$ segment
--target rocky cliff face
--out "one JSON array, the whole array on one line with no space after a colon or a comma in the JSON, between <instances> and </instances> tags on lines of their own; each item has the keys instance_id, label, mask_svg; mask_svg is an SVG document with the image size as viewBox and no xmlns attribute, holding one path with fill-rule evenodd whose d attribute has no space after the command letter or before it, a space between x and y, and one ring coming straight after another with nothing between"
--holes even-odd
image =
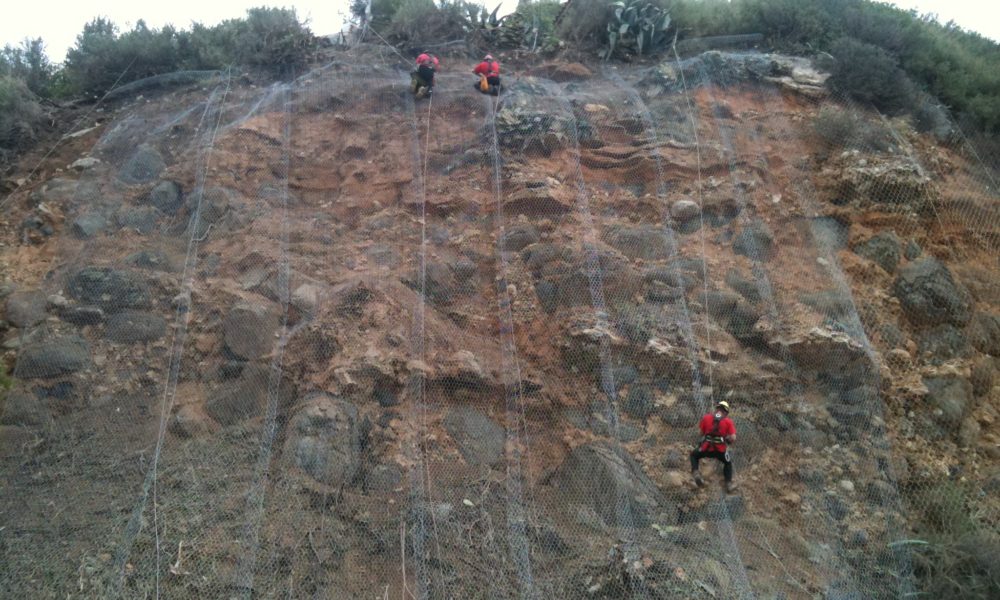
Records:
<instances>
[{"instance_id":1,"label":"rocky cliff face","mask_svg":"<svg viewBox=\"0 0 1000 600\"><path fill-rule=\"evenodd\" d=\"M72 586L86 594L271 595L465 597L893 597L916 586L904 541L919 524L920 490L958 481L972 494L995 490L1000 447L995 357L1000 349L997 199L959 149L941 149L900 123L862 122L892 136L831 135L814 124L838 104L801 60L717 55L645 69L592 71L581 65L547 65L511 75L500 101L476 93L462 75L444 70L432 102L413 103L404 72L366 65L374 56L340 56L288 83L260 86L235 78L124 101L42 161L3 204L4 356L14 380L0 410L0 463L8 483L0 492L2 588L58 595ZM739 436L734 452L739 491L723 496L714 464L701 467L711 486L699 490L689 482L687 454L697 438L696 420L720 398L731 402ZM996 524L998 501L986 492L974 502L981 519ZM950 508L970 509L958 495Z\"/></svg>"}]
</instances>

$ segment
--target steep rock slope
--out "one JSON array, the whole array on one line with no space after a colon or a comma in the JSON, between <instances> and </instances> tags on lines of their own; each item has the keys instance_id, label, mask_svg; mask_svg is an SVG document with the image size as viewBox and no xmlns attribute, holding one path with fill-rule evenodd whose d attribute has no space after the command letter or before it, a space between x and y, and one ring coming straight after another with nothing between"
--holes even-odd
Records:
<instances>
[{"instance_id":1,"label":"steep rock slope","mask_svg":"<svg viewBox=\"0 0 1000 600\"><path fill-rule=\"evenodd\" d=\"M5 349L16 383L4 402L0 432L3 588L56 596L73 586L85 594L306 596L532 597L895 597L914 588L905 541L913 524L909 492L961 479L980 491L995 486L999 397L993 383L998 343L997 201L960 152L937 147L899 125L886 139L818 136L812 124L836 103L796 60L714 56L632 72L552 66L509 80L500 100L476 94L464 76L444 71L432 102L413 102L404 72L339 59L288 82L259 87L233 78L125 102L96 129L70 140L4 205ZM686 475L698 417L722 397L735 406L738 493L724 497L714 467L702 466L712 485L699 491ZM977 502L982 518L996 526L996 498Z\"/></svg>"}]
</instances>

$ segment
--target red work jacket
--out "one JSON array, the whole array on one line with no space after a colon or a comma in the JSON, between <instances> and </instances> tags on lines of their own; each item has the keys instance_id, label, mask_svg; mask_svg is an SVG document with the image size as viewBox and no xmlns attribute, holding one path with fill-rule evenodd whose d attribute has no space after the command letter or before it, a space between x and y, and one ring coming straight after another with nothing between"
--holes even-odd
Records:
<instances>
[{"instance_id":1,"label":"red work jacket","mask_svg":"<svg viewBox=\"0 0 1000 600\"><path fill-rule=\"evenodd\" d=\"M731 435L735 437L736 431L735 425L732 420L727 416L722 417L719 421L717 430L715 420L715 413L708 413L703 416L700 421L699 426L701 433L705 436L724 438ZM712 451L725 452L727 448L727 444L714 442L707 439L700 446L700 451Z\"/></svg>"},{"instance_id":2,"label":"red work jacket","mask_svg":"<svg viewBox=\"0 0 1000 600\"><path fill-rule=\"evenodd\" d=\"M473 72L478 75L486 75L487 77L494 76L499 76L500 72L500 64L496 61L483 61L476 66Z\"/></svg>"}]
</instances>

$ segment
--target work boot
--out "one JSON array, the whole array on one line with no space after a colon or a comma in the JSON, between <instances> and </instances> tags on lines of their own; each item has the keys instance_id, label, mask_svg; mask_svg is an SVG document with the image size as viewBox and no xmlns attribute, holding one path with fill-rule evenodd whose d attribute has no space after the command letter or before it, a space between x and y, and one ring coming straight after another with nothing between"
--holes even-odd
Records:
<instances>
[{"instance_id":1,"label":"work boot","mask_svg":"<svg viewBox=\"0 0 1000 600\"><path fill-rule=\"evenodd\" d=\"M726 493L731 494L735 492L737 490L738 486L735 482L731 481L729 481L725 483L725 487Z\"/></svg>"},{"instance_id":2,"label":"work boot","mask_svg":"<svg viewBox=\"0 0 1000 600\"><path fill-rule=\"evenodd\" d=\"M700 474L701 473L697 471L693 471L695 472L692 472L693 479L695 483L698 487L702 487L704 484L704 482Z\"/></svg>"}]
</instances>

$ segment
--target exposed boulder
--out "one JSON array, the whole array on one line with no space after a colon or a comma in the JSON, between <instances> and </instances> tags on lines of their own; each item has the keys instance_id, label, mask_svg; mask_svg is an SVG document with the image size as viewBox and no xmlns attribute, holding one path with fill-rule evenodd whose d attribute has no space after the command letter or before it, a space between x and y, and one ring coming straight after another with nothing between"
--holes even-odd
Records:
<instances>
[{"instance_id":1,"label":"exposed boulder","mask_svg":"<svg viewBox=\"0 0 1000 600\"><path fill-rule=\"evenodd\" d=\"M278 316L266 306L242 303L234 307L225 318L223 325L224 340L226 347L234 356L248 360L254 360L270 353L275 342L274 335L279 326Z\"/></svg>"},{"instance_id":2,"label":"exposed boulder","mask_svg":"<svg viewBox=\"0 0 1000 600\"><path fill-rule=\"evenodd\" d=\"M146 199L152 206L166 214L173 214L179 210L183 205L183 200L180 186L175 181L165 180L156 185L149 193Z\"/></svg>"},{"instance_id":3,"label":"exposed boulder","mask_svg":"<svg viewBox=\"0 0 1000 600\"><path fill-rule=\"evenodd\" d=\"M15 372L16 376L23 379L36 378L49 378L67 375L86 368L90 365L90 347L85 339L75 336L53 337L46 341L29 345L22 349L19 355Z\"/></svg>"},{"instance_id":4,"label":"exposed boulder","mask_svg":"<svg viewBox=\"0 0 1000 600\"><path fill-rule=\"evenodd\" d=\"M648 477L636 461L624 449L606 442L598 441L575 448L554 473L551 478L564 501L589 507L610 527L647 527L659 511L676 513L676 508L665 504L656 486Z\"/></svg>"},{"instance_id":5,"label":"exposed boulder","mask_svg":"<svg viewBox=\"0 0 1000 600\"><path fill-rule=\"evenodd\" d=\"M89 266L77 271L68 281L68 291L72 297L82 302L96 305L107 311L113 311L129 308L149 308L153 302L149 286L145 279L136 274L107 267Z\"/></svg>"},{"instance_id":6,"label":"exposed boulder","mask_svg":"<svg viewBox=\"0 0 1000 600\"><path fill-rule=\"evenodd\" d=\"M872 203L898 207L915 211L920 211L934 198L935 191L930 179L913 160L904 156L891 158L884 157L874 160L869 156L863 156L859 151L848 151L835 158L832 164L822 174L831 177L829 184L844 201L858 200L863 203Z\"/></svg>"},{"instance_id":7,"label":"exposed boulder","mask_svg":"<svg viewBox=\"0 0 1000 600\"><path fill-rule=\"evenodd\" d=\"M292 418L288 428L289 432L284 453L294 465L322 485L337 488L351 484L359 473L361 462L361 446L362 439L357 408L347 401L325 394L317 394L305 400L303 407Z\"/></svg>"},{"instance_id":8,"label":"exposed boulder","mask_svg":"<svg viewBox=\"0 0 1000 600\"><path fill-rule=\"evenodd\" d=\"M164 336L166 332L166 320L158 314L128 310L109 316L105 328L105 335L110 341L128 344L154 341Z\"/></svg>"},{"instance_id":9,"label":"exposed boulder","mask_svg":"<svg viewBox=\"0 0 1000 600\"><path fill-rule=\"evenodd\" d=\"M891 274L895 272L900 261L901 253L901 243L897 235L892 231L880 233L854 247L855 253L876 263L886 272Z\"/></svg>"},{"instance_id":10,"label":"exposed boulder","mask_svg":"<svg viewBox=\"0 0 1000 600\"><path fill-rule=\"evenodd\" d=\"M47 315L46 309L47 305L46 295L40 291L26 291L11 293L7 299L5 317L7 321L19 328L28 328L46 319Z\"/></svg>"},{"instance_id":11,"label":"exposed boulder","mask_svg":"<svg viewBox=\"0 0 1000 600\"><path fill-rule=\"evenodd\" d=\"M120 180L128 184L139 184L153 182L166 167L166 163L160 153L150 146L142 145L129 159L122 167L118 175Z\"/></svg>"},{"instance_id":12,"label":"exposed boulder","mask_svg":"<svg viewBox=\"0 0 1000 600\"><path fill-rule=\"evenodd\" d=\"M473 407L465 406L459 406L450 411L443 420L444 427L455 441L461 454L467 463L474 466L484 465L488 466L498 463L503 457L505 442L505 430L483 412Z\"/></svg>"},{"instance_id":13,"label":"exposed boulder","mask_svg":"<svg viewBox=\"0 0 1000 600\"><path fill-rule=\"evenodd\" d=\"M965 287L955 281L950 271L941 263L933 258L925 258L906 265L899 270L899 274L894 284L893 292L899 299L902 307L908 318L917 325L933 325L948 323L958 326L964 325L971 319L971 297Z\"/></svg>"}]
</instances>

